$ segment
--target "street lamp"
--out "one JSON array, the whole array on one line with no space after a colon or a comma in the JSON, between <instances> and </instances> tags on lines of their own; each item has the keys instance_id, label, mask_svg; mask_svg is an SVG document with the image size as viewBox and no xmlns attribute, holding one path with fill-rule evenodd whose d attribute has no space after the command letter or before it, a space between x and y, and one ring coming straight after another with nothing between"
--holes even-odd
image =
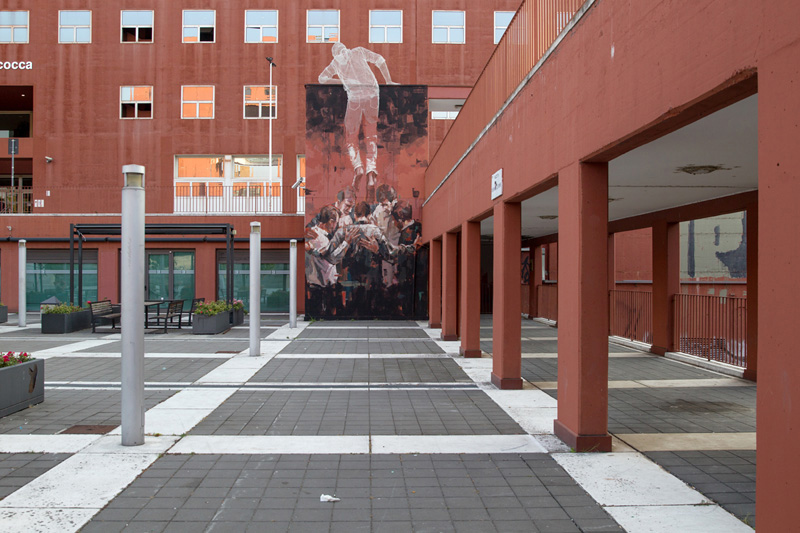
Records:
<instances>
[{"instance_id":1,"label":"street lamp","mask_svg":"<svg viewBox=\"0 0 800 533\"><path fill-rule=\"evenodd\" d=\"M122 387L121 396L122 446L134 446L144 444L144 325L143 321L144 297L143 289L145 282L144 270L145 242L145 192L144 185L145 167L138 165L126 165L121 168L124 176L124 185L122 191L121 234L121 315L122 357Z\"/></svg>"}]
</instances>

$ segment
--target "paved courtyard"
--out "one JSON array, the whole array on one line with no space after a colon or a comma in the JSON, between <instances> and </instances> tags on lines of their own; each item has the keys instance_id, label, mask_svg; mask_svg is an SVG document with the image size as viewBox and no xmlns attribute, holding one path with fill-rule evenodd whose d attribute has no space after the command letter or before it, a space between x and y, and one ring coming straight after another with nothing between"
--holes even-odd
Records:
<instances>
[{"instance_id":1,"label":"paved courtyard","mask_svg":"<svg viewBox=\"0 0 800 533\"><path fill-rule=\"evenodd\" d=\"M0 531L112 531L185 532L220 531L465 532L686 531L719 532L751 531L755 524L755 384L609 343L609 429L615 436L613 454L577 454L551 434L557 406L557 329L523 319L523 391L500 391L491 386L491 316L481 319L482 359L459 358L457 342L439 341L440 331L412 321L313 322L290 329L284 316L263 316L260 357L250 357L246 325L216 336L194 336L185 330L146 335L145 379L146 443L139 447L120 446L120 334L112 330L41 336L36 316L30 314L27 329L15 326L15 317L0 327L0 349L31 351L46 362L46 402L0 419Z\"/></svg>"}]
</instances>

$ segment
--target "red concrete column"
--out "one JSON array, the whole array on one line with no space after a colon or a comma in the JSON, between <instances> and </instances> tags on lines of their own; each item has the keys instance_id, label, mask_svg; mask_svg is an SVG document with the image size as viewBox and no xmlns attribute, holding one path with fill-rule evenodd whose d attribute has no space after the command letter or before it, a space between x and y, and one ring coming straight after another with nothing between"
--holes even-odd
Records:
<instances>
[{"instance_id":1,"label":"red concrete column","mask_svg":"<svg viewBox=\"0 0 800 533\"><path fill-rule=\"evenodd\" d=\"M748 306L758 304L758 353L765 355L758 363L757 414L757 477L756 510L758 517L758 532L789 531L797 528L797 496L800 492L800 456L797 452L797 444L800 439L800 360L797 353L798 339L798 304L800 300L800 277L797 272L800 261L800 217L796 206L800 195L800 152L797 148L800 109L800 40L792 43L758 62L758 204L758 247L766 252L759 257L757 302L753 301L748 289ZM777 5L767 11L774 16L780 16Z\"/></svg>"},{"instance_id":2,"label":"red concrete column","mask_svg":"<svg viewBox=\"0 0 800 533\"><path fill-rule=\"evenodd\" d=\"M460 354L465 357L481 357L480 338L480 287L481 239L479 222L467 221L462 224L461 241L461 266L460 273L461 277L460 290L461 294L460 303L460 331L461 339Z\"/></svg>"},{"instance_id":3,"label":"red concrete column","mask_svg":"<svg viewBox=\"0 0 800 533\"><path fill-rule=\"evenodd\" d=\"M653 323L653 340L651 351L656 354L663 355L667 352L675 351L674 338L674 314L673 305L674 295L680 293L680 231L678 223L658 222L652 229L652 259L653 281L652 287Z\"/></svg>"},{"instance_id":4,"label":"red concrete column","mask_svg":"<svg viewBox=\"0 0 800 533\"><path fill-rule=\"evenodd\" d=\"M754 203L746 209L747 223L746 231L747 257L747 298L748 302L747 311L747 356L746 367L743 377L748 380L757 381L758 363L758 257L759 250L758 239L758 204Z\"/></svg>"},{"instance_id":5,"label":"red concrete column","mask_svg":"<svg viewBox=\"0 0 800 533\"><path fill-rule=\"evenodd\" d=\"M543 285L542 266L542 246L536 246L531 248L531 258L530 289L530 314L531 318L540 316L539 311L538 300L539 288Z\"/></svg>"},{"instance_id":6,"label":"red concrete column","mask_svg":"<svg viewBox=\"0 0 800 533\"><path fill-rule=\"evenodd\" d=\"M611 438L607 431L608 423L608 273L607 261L608 243L608 166L604 163L576 163L559 172L558 195L559 220L558 299L558 416L554 423L555 434L568 445L578 451L611 451Z\"/></svg>"},{"instance_id":7,"label":"red concrete column","mask_svg":"<svg viewBox=\"0 0 800 533\"><path fill-rule=\"evenodd\" d=\"M98 262L97 266L98 276L98 289L97 296L99 300L105 299L109 299L113 302L120 302L119 283L118 277L120 271L119 262L120 254L116 244L112 245L107 244L98 246Z\"/></svg>"},{"instance_id":8,"label":"red concrete column","mask_svg":"<svg viewBox=\"0 0 800 533\"><path fill-rule=\"evenodd\" d=\"M430 245L429 270L429 297L428 301L429 307L429 328L441 328L442 304L442 240L431 240Z\"/></svg>"},{"instance_id":9,"label":"red concrete column","mask_svg":"<svg viewBox=\"0 0 800 533\"><path fill-rule=\"evenodd\" d=\"M521 236L521 204L500 202L494 205L493 290L493 368L491 376L492 383L500 389L522 389L521 368L521 307L520 286L521 280L519 263Z\"/></svg>"},{"instance_id":10,"label":"red concrete column","mask_svg":"<svg viewBox=\"0 0 800 533\"><path fill-rule=\"evenodd\" d=\"M1 300L8 308L9 312L18 312L18 305L19 299L18 290L19 284L18 242L12 241L3 245L0 254L0 271L2 274L0 281L0 293L2 296Z\"/></svg>"},{"instance_id":11,"label":"red concrete column","mask_svg":"<svg viewBox=\"0 0 800 533\"><path fill-rule=\"evenodd\" d=\"M457 267L458 255L457 251L458 239L458 233L445 233L443 237L442 254L442 326L441 339L447 341L453 341L458 340L457 329L457 307L458 303L457 284Z\"/></svg>"},{"instance_id":12,"label":"red concrete column","mask_svg":"<svg viewBox=\"0 0 800 533\"><path fill-rule=\"evenodd\" d=\"M616 242L615 233L608 234L607 243L607 268L608 280L607 282L608 290L615 290L616 286L616 259L615 246Z\"/></svg>"}]
</instances>

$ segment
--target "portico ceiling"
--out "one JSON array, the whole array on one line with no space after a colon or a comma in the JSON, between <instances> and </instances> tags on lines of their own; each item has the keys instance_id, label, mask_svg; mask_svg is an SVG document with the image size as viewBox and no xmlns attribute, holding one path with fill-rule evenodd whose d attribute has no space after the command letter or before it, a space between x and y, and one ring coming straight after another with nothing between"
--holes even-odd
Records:
<instances>
[{"instance_id":1,"label":"portico ceiling","mask_svg":"<svg viewBox=\"0 0 800 533\"><path fill-rule=\"evenodd\" d=\"M758 189L758 96L754 95L714 113L665 136L632 150L609 162L609 220L612 221L746 192ZM558 187L522 202L522 236L541 237L558 232ZM481 222L482 235L492 235L494 221L490 218Z\"/></svg>"}]
</instances>

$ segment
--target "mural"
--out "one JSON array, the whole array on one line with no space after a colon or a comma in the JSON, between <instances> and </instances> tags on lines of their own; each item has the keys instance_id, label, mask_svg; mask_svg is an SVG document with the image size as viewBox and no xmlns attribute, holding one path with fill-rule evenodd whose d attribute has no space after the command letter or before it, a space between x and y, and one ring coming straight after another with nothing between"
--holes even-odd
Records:
<instances>
[{"instance_id":1,"label":"mural","mask_svg":"<svg viewBox=\"0 0 800 533\"><path fill-rule=\"evenodd\" d=\"M423 86L399 86L392 81L384 57L364 48L348 49L339 42L332 47L333 59L319 76L320 85L307 85L305 266L306 270L306 317L329 319L372 318L419 319L427 315L427 250L421 247L421 225L418 219L423 200L420 196L428 159L427 119L427 89ZM389 85L380 86L371 66L375 67Z\"/></svg>"}]
</instances>

